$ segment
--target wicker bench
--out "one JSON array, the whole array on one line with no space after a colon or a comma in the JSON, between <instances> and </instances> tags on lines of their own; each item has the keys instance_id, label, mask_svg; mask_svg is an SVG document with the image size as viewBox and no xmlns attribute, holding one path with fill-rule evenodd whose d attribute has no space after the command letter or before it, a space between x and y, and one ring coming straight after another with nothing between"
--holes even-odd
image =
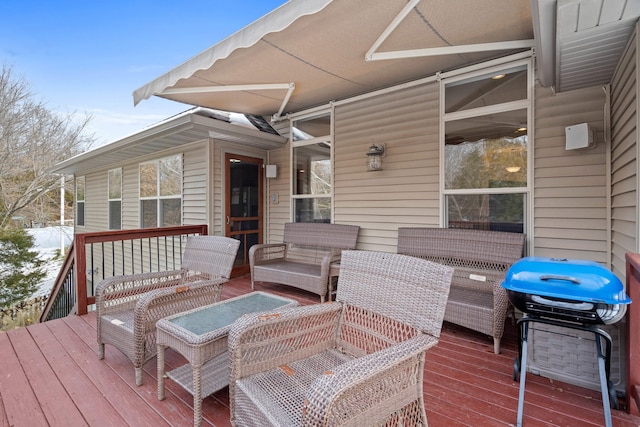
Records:
<instances>
[{"instance_id":1,"label":"wicker bench","mask_svg":"<svg viewBox=\"0 0 640 427\"><path fill-rule=\"evenodd\" d=\"M331 263L339 262L342 250L355 249L360 226L322 223L286 223L284 229L283 243L279 243L254 245L250 248L249 255L252 289L255 289L255 282L270 282L288 285L314 293L320 296L323 303L328 292Z\"/></svg>"},{"instance_id":2,"label":"wicker bench","mask_svg":"<svg viewBox=\"0 0 640 427\"><path fill-rule=\"evenodd\" d=\"M444 320L492 336L494 341L494 352L498 355L509 304L507 296L502 284L507 269L523 255L525 238L524 234L482 230L434 228L415 228L407 227L398 229L398 253L415 256L451 266L455 268Z\"/></svg>"}]
</instances>

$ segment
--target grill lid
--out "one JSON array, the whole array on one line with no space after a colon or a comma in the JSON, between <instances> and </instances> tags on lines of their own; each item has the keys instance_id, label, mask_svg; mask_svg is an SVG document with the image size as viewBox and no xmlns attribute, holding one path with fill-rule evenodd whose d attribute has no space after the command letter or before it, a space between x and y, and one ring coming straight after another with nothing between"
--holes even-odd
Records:
<instances>
[{"instance_id":1,"label":"grill lid","mask_svg":"<svg viewBox=\"0 0 640 427\"><path fill-rule=\"evenodd\" d=\"M536 295L586 302L610 304L630 304L631 300L626 294L622 283L612 272L594 261L556 258L530 257L525 257L515 263L509 268L502 286L509 291L518 292L525 294Z\"/></svg>"}]
</instances>

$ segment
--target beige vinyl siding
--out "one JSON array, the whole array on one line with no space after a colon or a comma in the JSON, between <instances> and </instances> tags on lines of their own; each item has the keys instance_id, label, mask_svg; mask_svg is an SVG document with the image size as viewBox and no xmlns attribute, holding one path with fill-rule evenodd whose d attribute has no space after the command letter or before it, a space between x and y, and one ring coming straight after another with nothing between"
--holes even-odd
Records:
<instances>
[{"instance_id":1,"label":"beige vinyl siding","mask_svg":"<svg viewBox=\"0 0 640 427\"><path fill-rule=\"evenodd\" d=\"M612 238L611 252L613 271L620 276L625 276L625 253L630 252L638 252L638 134L639 113L638 80L639 74L637 25L636 30L631 38L614 74L611 86L611 136L612 144L611 165L612 181L611 186L612 208L611 234Z\"/></svg>"},{"instance_id":2,"label":"beige vinyl siding","mask_svg":"<svg viewBox=\"0 0 640 427\"><path fill-rule=\"evenodd\" d=\"M107 174L109 173L105 170L99 172L85 175L85 227L78 227L78 232L91 232L104 230L108 230L108 213Z\"/></svg>"},{"instance_id":3,"label":"beige vinyl siding","mask_svg":"<svg viewBox=\"0 0 640 427\"><path fill-rule=\"evenodd\" d=\"M284 223L291 221L291 209L290 186L291 175L290 154L290 143L288 142L281 148L269 151L267 163L277 166L277 178L265 179L265 242L281 242L283 238L284 228ZM289 122L285 121L286 129L282 129L285 135L289 133ZM278 200L274 202L271 199L273 194Z\"/></svg>"},{"instance_id":4,"label":"beige vinyl siding","mask_svg":"<svg viewBox=\"0 0 640 427\"><path fill-rule=\"evenodd\" d=\"M397 244L397 228L403 226L439 226L439 86L436 82L389 92L336 106L334 124L335 165L334 170L334 223L359 225L361 229L358 241L358 249L395 252ZM386 145L382 171L366 172L366 153L372 143Z\"/></svg>"},{"instance_id":5,"label":"beige vinyl siding","mask_svg":"<svg viewBox=\"0 0 640 427\"><path fill-rule=\"evenodd\" d=\"M271 124L280 134L288 139L287 143L281 148L269 151L268 156L268 163L277 166L277 178L273 179L266 179L265 218L265 227L266 231L265 238L265 242L281 242L283 238L284 228L284 223L291 221L292 217L292 211L290 194L291 184L291 171L290 154L291 150L290 139L290 121L284 120ZM271 201L271 195L275 195L278 199L275 203Z\"/></svg>"},{"instance_id":6,"label":"beige vinyl siding","mask_svg":"<svg viewBox=\"0 0 640 427\"><path fill-rule=\"evenodd\" d=\"M607 148L603 139L605 94L602 87L598 87L554 94L552 89L536 85L535 93L534 195L534 245L533 254L538 256L588 259L608 264L608 233ZM585 122L597 130L597 145L594 149L565 150L565 127Z\"/></svg>"},{"instance_id":7,"label":"beige vinyl siding","mask_svg":"<svg viewBox=\"0 0 640 427\"><path fill-rule=\"evenodd\" d=\"M208 190L210 178L209 170L208 151L209 145L208 140L193 145L189 145L189 149L184 151L183 156L183 168L182 221L183 225L195 225L208 223L209 218L208 211Z\"/></svg>"},{"instance_id":8,"label":"beige vinyl siding","mask_svg":"<svg viewBox=\"0 0 640 427\"><path fill-rule=\"evenodd\" d=\"M137 163L123 166L123 183L122 206L122 229L137 229L140 225L139 189L139 168Z\"/></svg>"}]
</instances>

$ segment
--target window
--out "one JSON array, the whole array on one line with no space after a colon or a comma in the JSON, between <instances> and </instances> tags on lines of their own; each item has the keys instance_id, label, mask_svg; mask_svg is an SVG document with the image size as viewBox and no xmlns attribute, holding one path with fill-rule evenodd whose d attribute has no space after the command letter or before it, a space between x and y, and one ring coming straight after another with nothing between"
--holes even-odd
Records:
<instances>
[{"instance_id":1,"label":"window","mask_svg":"<svg viewBox=\"0 0 640 427\"><path fill-rule=\"evenodd\" d=\"M182 225L181 207L182 203L182 155L170 157L140 164L139 169L140 197L140 220L142 228L149 228L175 226Z\"/></svg>"},{"instance_id":2,"label":"window","mask_svg":"<svg viewBox=\"0 0 640 427\"><path fill-rule=\"evenodd\" d=\"M75 181L75 186L76 214L76 226L85 226L85 177L83 176L81 177L77 177Z\"/></svg>"},{"instance_id":3,"label":"window","mask_svg":"<svg viewBox=\"0 0 640 427\"><path fill-rule=\"evenodd\" d=\"M329 113L292 121L292 168L293 190L292 199L294 222L331 222L332 202L332 151L331 118Z\"/></svg>"},{"instance_id":4,"label":"window","mask_svg":"<svg viewBox=\"0 0 640 427\"><path fill-rule=\"evenodd\" d=\"M447 227L497 230L523 233L526 220L526 209L529 190L529 134L528 130L530 77L528 60L506 69L487 70L443 81L445 100L443 115L444 142L443 157L443 172L444 218Z\"/></svg>"},{"instance_id":5,"label":"window","mask_svg":"<svg viewBox=\"0 0 640 427\"><path fill-rule=\"evenodd\" d=\"M108 215L109 229L114 230L118 230L122 228L122 212L121 210L122 206L122 168L108 170Z\"/></svg>"}]
</instances>

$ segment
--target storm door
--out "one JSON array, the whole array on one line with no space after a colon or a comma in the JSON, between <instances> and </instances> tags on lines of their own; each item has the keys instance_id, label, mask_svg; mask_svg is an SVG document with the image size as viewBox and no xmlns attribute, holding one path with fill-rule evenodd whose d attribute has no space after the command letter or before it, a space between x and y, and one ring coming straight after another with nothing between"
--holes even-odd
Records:
<instances>
[{"instance_id":1,"label":"storm door","mask_svg":"<svg viewBox=\"0 0 640 427\"><path fill-rule=\"evenodd\" d=\"M226 236L240 240L240 245L232 273L233 276L249 273L249 266L248 253L251 246L258 243L262 243L263 217L263 176L262 172L263 164L262 159L231 154L227 153L225 158L226 188L225 219L225 232Z\"/></svg>"}]
</instances>

